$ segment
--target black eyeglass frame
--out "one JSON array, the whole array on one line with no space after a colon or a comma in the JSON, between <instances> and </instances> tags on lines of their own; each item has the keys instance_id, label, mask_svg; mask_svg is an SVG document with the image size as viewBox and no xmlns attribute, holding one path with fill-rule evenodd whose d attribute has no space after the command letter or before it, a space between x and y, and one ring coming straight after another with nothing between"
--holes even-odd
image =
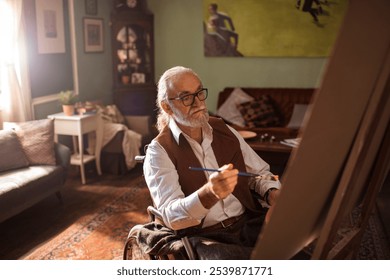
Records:
<instances>
[{"instance_id":1,"label":"black eyeglass frame","mask_svg":"<svg viewBox=\"0 0 390 280\"><path fill-rule=\"evenodd\" d=\"M195 101L195 97L196 97L201 101L203 101L207 99L208 95L208 89L206 88L202 88L200 89L194 93L190 94L185 94L185 95L173 98L168 98L168 100L181 100L184 106L191 106L193 105ZM189 105L185 104L184 98L188 97L191 96L192 96L192 101ZM205 92L205 96L204 99L201 99L198 95L204 91Z\"/></svg>"}]
</instances>

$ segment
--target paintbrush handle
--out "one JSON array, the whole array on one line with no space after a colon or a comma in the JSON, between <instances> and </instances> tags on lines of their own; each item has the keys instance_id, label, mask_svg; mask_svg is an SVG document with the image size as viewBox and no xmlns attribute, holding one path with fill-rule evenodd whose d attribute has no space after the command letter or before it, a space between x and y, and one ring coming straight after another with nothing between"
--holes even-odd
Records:
<instances>
[{"instance_id":1,"label":"paintbrush handle","mask_svg":"<svg viewBox=\"0 0 390 280\"><path fill-rule=\"evenodd\" d=\"M238 176L255 177L266 180L278 181L279 180L279 176L277 175L260 175L252 173L244 172L240 172L239 171ZM209 168L195 167L189 167L190 170L197 171L203 171L216 172L220 172L223 170Z\"/></svg>"},{"instance_id":2,"label":"paintbrush handle","mask_svg":"<svg viewBox=\"0 0 390 280\"><path fill-rule=\"evenodd\" d=\"M189 167L190 170L197 171L203 171L216 172L220 172L223 170L207 168L195 167ZM260 176L257 174L244 172L240 172L239 171L238 176L255 177Z\"/></svg>"}]
</instances>

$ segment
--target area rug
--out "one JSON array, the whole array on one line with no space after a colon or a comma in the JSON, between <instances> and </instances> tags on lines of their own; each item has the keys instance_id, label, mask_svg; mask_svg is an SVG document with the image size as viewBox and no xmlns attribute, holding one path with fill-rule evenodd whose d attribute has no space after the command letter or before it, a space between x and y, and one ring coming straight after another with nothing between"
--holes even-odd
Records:
<instances>
[{"instance_id":1,"label":"area rug","mask_svg":"<svg viewBox=\"0 0 390 280\"><path fill-rule=\"evenodd\" d=\"M87 260L118 260L122 259L124 245L128 232L134 225L147 222L148 218L145 207L151 203L148 190L142 177L140 177L136 182L121 195L102 207L93 214L81 217L61 233L38 248L23 257L23 259L30 260L76 260L80 259Z\"/></svg>"},{"instance_id":2,"label":"area rug","mask_svg":"<svg viewBox=\"0 0 390 280\"><path fill-rule=\"evenodd\" d=\"M379 218L376 209L374 209L373 213L370 214L367 225L361 238L360 244L359 248L355 252L354 259L361 260L390 260L390 251L389 242L381 220ZM354 209L341 225L334 239L334 246L340 242L341 245L345 237L350 236L351 233L355 232L357 228L355 226L360 221L361 207L359 206ZM310 259L310 257L315 250L315 242L303 249Z\"/></svg>"},{"instance_id":3,"label":"area rug","mask_svg":"<svg viewBox=\"0 0 390 280\"><path fill-rule=\"evenodd\" d=\"M357 254L357 259L364 260L390 260L390 252L389 241L387 237L383 225L375 211L372 215L371 213L366 229L362 238L359 250Z\"/></svg>"},{"instance_id":4,"label":"area rug","mask_svg":"<svg viewBox=\"0 0 390 280\"><path fill-rule=\"evenodd\" d=\"M41 244L20 258L28 260L122 260L124 245L129 230L135 225L144 223L148 221L148 216L146 212L146 207L152 203L144 180L142 176L134 179L129 183L128 179L123 179L116 183L112 182L116 188L115 192L120 194L115 196L111 193L108 200L101 203L97 210L83 212L87 213L78 217L64 229L43 244ZM384 232L382 224L377 215L373 214L370 218L368 225L362 240L357 259L367 260L384 259L390 259L388 240ZM84 191L93 187L98 189L106 187L110 180L104 180L94 185L80 187ZM103 196L108 196L106 190Z\"/></svg>"}]
</instances>

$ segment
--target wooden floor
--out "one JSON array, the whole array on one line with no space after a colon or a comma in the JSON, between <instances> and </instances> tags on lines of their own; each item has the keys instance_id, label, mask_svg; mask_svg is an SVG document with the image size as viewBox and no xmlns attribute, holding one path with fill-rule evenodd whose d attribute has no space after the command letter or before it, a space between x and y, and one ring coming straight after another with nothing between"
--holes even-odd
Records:
<instances>
[{"instance_id":1,"label":"wooden floor","mask_svg":"<svg viewBox=\"0 0 390 280\"><path fill-rule=\"evenodd\" d=\"M70 175L72 184L80 184L77 189L73 186L66 185L67 190L63 195L67 202L65 205L59 207L59 203L55 196L48 198L24 212L0 224L0 259L19 259L33 250L38 246L42 245L54 238L73 223L79 217L83 215L90 215L100 207L114 198L129 180L142 176L142 168L138 166L128 174L123 176L105 175L104 182L108 181L110 186L103 185L92 167L87 172L87 186L82 186L80 181L78 172L73 169ZM387 234L387 239L390 240L390 177L389 175L380 193L377 202L378 215L382 222Z\"/></svg>"}]
</instances>

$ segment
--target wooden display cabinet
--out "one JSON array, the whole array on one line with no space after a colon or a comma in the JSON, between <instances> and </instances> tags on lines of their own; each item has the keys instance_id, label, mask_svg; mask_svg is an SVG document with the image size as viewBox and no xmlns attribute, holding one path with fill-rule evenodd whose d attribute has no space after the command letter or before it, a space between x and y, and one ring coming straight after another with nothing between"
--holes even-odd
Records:
<instances>
[{"instance_id":1,"label":"wooden display cabinet","mask_svg":"<svg viewBox=\"0 0 390 280\"><path fill-rule=\"evenodd\" d=\"M111 16L111 31L112 43L113 71L114 101L123 114L128 115L155 115L155 110L156 88L154 76L154 53L153 14L148 11L147 7L146 0L114 0Z\"/></svg>"}]
</instances>

